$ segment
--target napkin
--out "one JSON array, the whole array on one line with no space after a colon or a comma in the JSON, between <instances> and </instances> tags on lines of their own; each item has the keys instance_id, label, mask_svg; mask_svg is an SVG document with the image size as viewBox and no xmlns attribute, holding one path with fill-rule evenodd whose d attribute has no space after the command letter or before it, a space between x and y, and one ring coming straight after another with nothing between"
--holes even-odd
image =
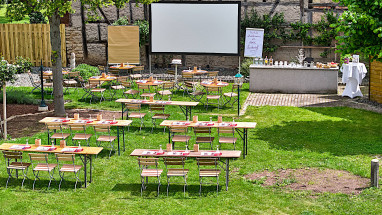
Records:
<instances>
[{"instance_id":1,"label":"napkin","mask_svg":"<svg viewBox=\"0 0 382 215\"><path fill-rule=\"evenodd\" d=\"M60 151L63 152L79 152L83 151L83 148L73 147L69 148L64 148Z\"/></svg>"},{"instance_id":2,"label":"napkin","mask_svg":"<svg viewBox=\"0 0 382 215\"><path fill-rule=\"evenodd\" d=\"M56 147L46 146L40 146L36 148L36 150L41 151L52 151L58 149Z\"/></svg>"},{"instance_id":3,"label":"napkin","mask_svg":"<svg viewBox=\"0 0 382 215\"><path fill-rule=\"evenodd\" d=\"M212 82L208 81L203 81L202 84L206 84L207 85L212 84Z\"/></svg>"},{"instance_id":4,"label":"napkin","mask_svg":"<svg viewBox=\"0 0 382 215\"><path fill-rule=\"evenodd\" d=\"M220 123L219 126L228 126L226 127L231 126L232 127L237 126L237 123L230 123L222 122L224 123Z\"/></svg>"},{"instance_id":5,"label":"napkin","mask_svg":"<svg viewBox=\"0 0 382 215\"><path fill-rule=\"evenodd\" d=\"M143 151L142 154L147 155L155 155L156 153L156 151Z\"/></svg>"},{"instance_id":6,"label":"napkin","mask_svg":"<svg viewBox=\"0 0 382 215\"><path fill-rule=\"evenodd\" d=\"M216 153L216 151L212 151L210 152L201 152L201 155L204 156L218 156L222 155L221 151L220 153Z\"/></svg>"},{"instance_id":7,"label":"napkin","mask_svg":"<svg viewBox=\"0 0 382 215\"><path fill-rule=\"evenodd\" d=\"M143 101L141 100L131 100L132 103L141 103Z\"/></svg>"},{"instance_id":8,"label":"napkin","mask_svg":"<svg viewBox=\"0 0 382 215\"><path fill-rule=\"evenodd\" d=\"M172 102L166 101L157 101L154 103L161 104L169 104Z\"/></svg>"},{"instance_id":9,"label":"napkin","mask_svg":"<svg viewBox=\"0 0 382 215\"><path fill-rule=\"evenodd\" d=\"M188 122L173 122L172 125L189 125L192 123Z\"/></svg>"},{"instance_id":10,"label":"napkin","mask_svg":"<svg viewBox=\"0 0 382 215\"><path fill-rule=\"evenodd\" d=\"M28 149L32 147L29 145L14 145L9 148L11 149L17 149L19 150L24 149Z\"/></svg>"},{"instance_id":11,"label":"napkin","mask_svg":"<svg viewBox=\"0 0 382 215\"><path fill-rule=\"evenodd\" d=\"M179 151L171 151L173 152L168 152L167 155L178 156L189 155L189 151L188 153Z\"/></svg>"},{"instance_id":12,"label":"napkin","mask_svg":"<svg viewBox=\"0 0 382 215\"><path fill-rule=\"evenodd\" d=\"M199 125L197 126L212 126L215 124L211 122L201 122L197 124Z\"/></svg>"}]
</instances>

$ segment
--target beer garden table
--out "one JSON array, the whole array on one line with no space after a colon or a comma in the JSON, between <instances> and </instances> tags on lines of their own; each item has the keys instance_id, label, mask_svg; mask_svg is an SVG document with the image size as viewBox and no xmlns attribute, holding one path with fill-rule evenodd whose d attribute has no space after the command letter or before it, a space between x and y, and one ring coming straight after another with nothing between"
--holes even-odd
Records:
<instances>
[{"instance_id":1,"label":"beer garden table","mask_svg":"<svg viewBox=\"0 0 382 215\"><path fill-rule=\"evenodd\" d=\"M248 129L254 129L258 123L254 122L221 122L223 123L212 122L212 125L208 125L208 121L200 121L196 123L194 123L191 121L188 122L176 120L165 120L159 125L161 126L165 126L169 127L176 126L199 127L221 128L228 128L226 127L234 128L238 133L243 142L243 156L244 160L247 154L248 150L247 151L248 141ZM169 142L171 142L170 131L168 128L169 132Z\"/></svg>"},{"instance_id":2,"label":"beer garden table","mask_svg":"<svg viewBox=\"0 0 382 215\"><path fill-rule=\"evenodd\" d=\"M151 102L149 100L129 99L119 99L115 101L122 104L122 120L123 118L124 108L126 103L132 103L130 104L137 103L138 103L150 105L166 105L179 106L182 111L185 115L186 116L186 120L188 120L189 117L192 117L192 107L198 106L199 102L176 101L171 101L155 100Z\"/></svg>"},{"instance_id":3,"label":"beer garden table","mask_svg":"<svg viewBox=\"0 0 382 215\"><path fill-rule=\"evenodd\" d=\"M141 149L136 149L129 155L131 156L146 157L176 157L197 158L219 158L219 161L226 165L222 167L226 173L226 189L228 192L229 176L229 163L230 159L240 158L241 151L234 151L224 150L220 151L221 155L216 155L215 152L217 151L205 150L200 150L197 152L193 151L189 151L189 155L170 155L164 149L164 154L160 154L152 153L148 154L144 152L152 151L156 152L159 150ZM183 152L185 151L173 150L179 152ZM224 163L223 159L227 160Z\"/></svg>"},{"instance_id":4,"label":"beer garden table","mask_svg":"<svg viewBox=\"0 0 382 215\"><path fill-rule=\"evenodd\" d=\"M33 145L30 145L31 148L27 149L12 149L11 147L14 145L18 145L20 144L6 143L2 143L4 144L0 145L0 150L13 151L31 152L50 153L64 153L75 154L80 156L82 161L83 161L84 167L85 189L87 186L87 163L89 163L89 183L93 182L92 181L92 157L93 155L97 155L104 149L101 147L80 147L84 150L83 151L75 152L63 152L61 151L65 148L60 147L60 145L56 145L56 150L46 151L36 150L37 146ZM22 144L20 145L24 145L26 144Z\"/></svg>"},{"instance_id":5,"label":"beer garden table","mask_svg":"<svg viewBox=\"0 0 382 215\"><path fill-rule=\"evenodd\" d=\"M125 135L124 128L129 126L132 122L132 120L115 120L115 123L109 123L113 120L107 120L97 121L96 119L92 120L91 121L93 121L89 123L85 123L89 126L96 125L109 125L112 127L117 127L117 131L118 151L118 155L120 155L120 134L119 130L120 126L122 128L123 142L123 151L125 151ZM55 123L60 123L68 125L69 124L73 124L80 123L77 121L83 120L85 119L80 119L76 120L73 118L68 118L69 121L66 121L66 118L58 117L46 117L39 121L41 123L50 123L48 122ZM84 124L83 122L79 124ZM106 123L101 123L101 122L105 122ZM90 121L88 118L87 120Z\"/></svg>"}]
</instances>

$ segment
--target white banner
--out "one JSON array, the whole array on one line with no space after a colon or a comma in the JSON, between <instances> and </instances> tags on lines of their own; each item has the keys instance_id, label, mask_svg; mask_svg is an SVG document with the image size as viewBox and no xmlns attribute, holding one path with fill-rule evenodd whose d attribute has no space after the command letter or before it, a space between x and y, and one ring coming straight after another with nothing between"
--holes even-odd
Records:
<instances>
[{"instance_id":1,"label":"white banner","mask_svg":"<svg viewBox=\"0 0 382 215\"><path fill-rule=\"evenodd\" d=\"M244 53L244 57L262 57L263 46L264 30L265 29L250 28L246 28L245 47Z\"/></svg>"}]
</instances>

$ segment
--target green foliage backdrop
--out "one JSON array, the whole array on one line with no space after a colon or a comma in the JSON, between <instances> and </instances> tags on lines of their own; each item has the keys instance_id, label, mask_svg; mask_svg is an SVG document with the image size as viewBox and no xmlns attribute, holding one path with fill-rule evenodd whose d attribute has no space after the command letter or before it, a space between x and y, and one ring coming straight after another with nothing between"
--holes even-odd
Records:
<instances>
[{"instance_id":1,"label":"green foliage backdrop","mask_svg":"<svg viewBox=\"0 0 382 215\"><path fill-rule=\"evenodd\" d=\"M348 7L348 11L345 11L341 16L338 24L331 26L336 28L337 32L342 34L336 37L339 43L338 51L344 54L361 53L373 59L377 59L381 60L382 56L382 13L381 15L382 7L382 0L369 0L365 1L349 0L334 0Z\"/></svg>"}]
</instances>

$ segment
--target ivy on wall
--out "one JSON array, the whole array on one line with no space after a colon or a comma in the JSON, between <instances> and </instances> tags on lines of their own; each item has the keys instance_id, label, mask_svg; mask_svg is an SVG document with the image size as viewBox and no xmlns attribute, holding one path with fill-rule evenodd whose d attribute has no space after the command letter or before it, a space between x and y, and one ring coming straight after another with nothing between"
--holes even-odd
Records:
<instances>
[{"instance_id":1,"label":"ivy on wall","mask_svg":"<svg viewBox=\"0 0 382 215\"><path fill-rule=\"evenodd\" d=\"M245 33L245 28L260 28L264 29L264 41L263 52L267 55L276 51L280 44L284 44L288 42L297 41L302 41L305 46L310 46L314 45L319 46L330 46L335 38L336 34L335 29L329 26L338 22L338 17L331 11L326 12L321 18L319 22L314 24L297 22L288 24L285 21L283 12L279 14L277 13L271 17L267 15L260 16L254 9L242 20L241 24L242 48L244 47ZM331 49L326 49L320 56L326 58ZM309 33L313 32L312 35Z\"/></svg>"},{"instance_id":2,"label":"ivy on wall","mask_svg":"<svg viewBox=\"0 0 382 215\"><path fill-rule=\"evenodd\" d=\"M276 40L280 40L284 42L290 37L286 32L286 28L287 24L285 21L283 12L279 14L277 13L271 17L267 15L260 16L256 11L252 9L250 15L245 17L241 22L241 35L242 41L241 39L242 48L244 48L246 28L260 28L264 29L264 36L263 53L271 53L276 51L279 46L273 42Z\"/></svg>"},{"instance_id":3,"label":"ivy on wall","mask_svg":"<svg viewBox=\"0 0 382 215\"><path fill-rule=\"evenodd\" d=\"M335 28L329 27L333 24L338 23L338 16L334 15L333 11L328 11L323 15L318 23L310 24L312 23L303 23L299 22L291 23L290 25L292 29L291 31L289 41L302 41L305 46L321 46L326 47L331 46L333 41L337 34ZM321 53L321 57L325 58L330 53L330 49L328 49ZM312 30L313 34L311 36L310 33Z\"/></svg>"}]
</instances>

